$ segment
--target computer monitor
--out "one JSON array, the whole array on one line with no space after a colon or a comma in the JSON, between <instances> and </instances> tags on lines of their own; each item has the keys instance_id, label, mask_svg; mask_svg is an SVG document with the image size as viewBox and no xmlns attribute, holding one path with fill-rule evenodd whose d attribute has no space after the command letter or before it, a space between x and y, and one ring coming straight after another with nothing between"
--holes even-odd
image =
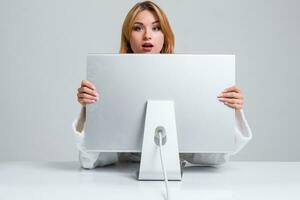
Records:
<instances>
[{"instance_id":1,"label":"computer monitor","mask_svg":"<svg viewBox=\"0 0 300 200\"><path fill-rule=\"evenodd\" d=\"M178 146L178 152L183 153L227 153L233 151L234 145L234 110L226 106L218 100L217 96L224 89L235 84L235 55L199 55L177 54L88 54L87 59L87 78L95 85L100 96L99 100L95 103L87 105L87 114L85 134L85 143L88 150L100 152L141 152L143 147L147 102L164 101L169 102L174 112Z\"/></svg>"}]
</instances>

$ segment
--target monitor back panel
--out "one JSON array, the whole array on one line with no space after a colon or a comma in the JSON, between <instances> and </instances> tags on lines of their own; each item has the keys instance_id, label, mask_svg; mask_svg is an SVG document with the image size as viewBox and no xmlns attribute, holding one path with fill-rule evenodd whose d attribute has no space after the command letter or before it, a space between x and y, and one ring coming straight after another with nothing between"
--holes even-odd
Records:
<instances>
[{"instance_id":1,"label":"monitor back panel","mask_svg":"<svg viewBox=\"0 0 300 200\"><path fill-rule=\"evenodd\" d=\"M180 153L199 153L207 152L216 153L220 152L224 153L233 151L234 145L234 109L228 107L218 100L217 95L224 89L235 84L235 55L212 55L160 54L90 54L87 58L87 78L95 85L100 96L99 101L87 105L87 111L85 131L85 146L92 151L115 152L141 152L147 100L174 100L179 149Z\"/></svg>"}]
</instances>

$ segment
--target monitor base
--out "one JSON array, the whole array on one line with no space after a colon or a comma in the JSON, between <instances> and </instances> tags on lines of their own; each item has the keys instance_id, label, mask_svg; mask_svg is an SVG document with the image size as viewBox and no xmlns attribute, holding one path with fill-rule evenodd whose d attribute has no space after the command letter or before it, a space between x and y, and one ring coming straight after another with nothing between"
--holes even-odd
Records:
<instances>
[{"instance_id":1,"label":"monitor base","mask_svg":"<svg viewBox=\"0 0 300 200\"><path fill-rule=\"evenodd\" d=\"M147 105L145 123L143 141L141 157L140 167L138 176L138 180L164 180L162 165L160 158L159 139L158 132L161 132L163 136L162 141L162 148L166 156L163 157L164 165L166 169L168 180L175 180L180 181L182 177L179 154L176 124L175 114L174 103L173 101L148 100Z\"/></svg>"}]
</instances>

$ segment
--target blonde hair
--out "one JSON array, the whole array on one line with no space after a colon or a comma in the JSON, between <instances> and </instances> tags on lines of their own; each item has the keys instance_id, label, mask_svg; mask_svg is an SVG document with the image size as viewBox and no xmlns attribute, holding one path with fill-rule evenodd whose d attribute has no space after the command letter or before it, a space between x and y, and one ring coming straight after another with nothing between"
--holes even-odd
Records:
<instances>
[{"instance_id":1,"label":"blonde hair","mask_svg":"<svg viewBox=\"0 0 300 200\"><path fill-rule=\"evenodd\" d=\"M133 52L130 45L130 37L135 18L141 11L148 10L152 12L157 17L161 27L164 37L164 42L163 47L160 53L170 53L168 54L174 53L174 48L175 38L168 20L166 14L154 3L150 1L143 1L145 2L140 2L135 5L128 13L123 23L121 36L121 40L120 53L133 53Z\"/></svg>"}]
</instances>

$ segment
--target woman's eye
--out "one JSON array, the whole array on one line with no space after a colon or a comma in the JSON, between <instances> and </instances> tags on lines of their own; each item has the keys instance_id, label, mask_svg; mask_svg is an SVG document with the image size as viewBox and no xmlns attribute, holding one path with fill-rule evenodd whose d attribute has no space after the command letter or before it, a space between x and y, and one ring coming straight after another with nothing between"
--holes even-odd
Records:
<instances>
[{"instance_id":1,"label":"woman's eye","mask_svg":"<svg viewBox=\"0 0 300 200\"><path fill-rule=\"evenodd\" d=\"M153 27L153 31L160 31L161 29L161 28L157 26L158 27Z\"/></svg>"},{"instance_id":2,"label":"woman's eye","mask_svg":"<svg viewBox=\"0 0 300 200\"><path fill-rule=\"evenodd\" d=\"M133 30L136 31L141 31L143 29L141 28L142 27L137 26L133 27Z\"/></svg>"}]
</instances>

